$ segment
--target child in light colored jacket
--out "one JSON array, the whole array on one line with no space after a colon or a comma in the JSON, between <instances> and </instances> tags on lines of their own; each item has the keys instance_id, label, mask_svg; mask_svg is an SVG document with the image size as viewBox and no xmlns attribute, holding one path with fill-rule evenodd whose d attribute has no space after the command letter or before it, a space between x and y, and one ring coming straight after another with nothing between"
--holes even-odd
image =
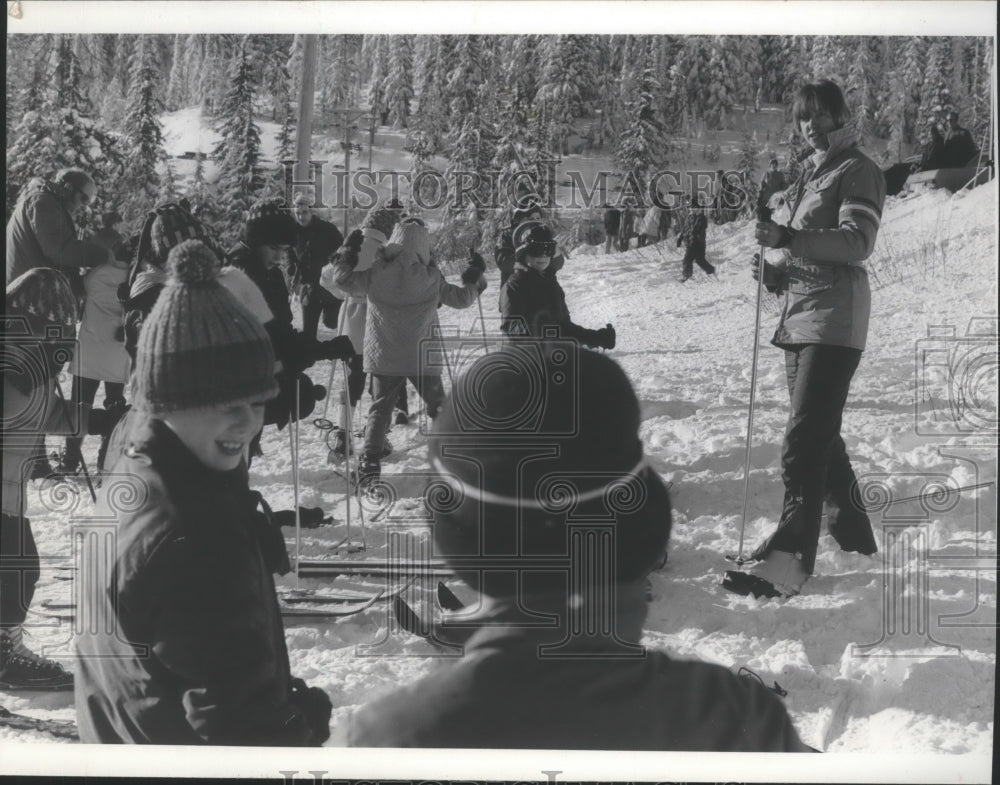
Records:
<instances>
[{"instance_id":1,"label":"child in light colored jacket","mask_svg":"<svg viewBox=\"0 0 1000 785\"><path fill-rule=\"evenodd\" d=\"M371 268L357 271L358 253L349 248L339 256L333 272L336 285L350 295L366 295L368 304L363 345L364 370L373 376L373 402L369 411L360 474L361 479L379 476L383 443L399 388L409 378L425 403L429 417L435 417L445 396L441 376L436 369L427 366L421 359L435 356L431 345L439 331L437 308L440 303L455 308L468 308L487 286L482 275L463 275L463 286L449 284L430 258L430 236L423 222L417 218L406 218L397 227L387 245L377 252Z\"/></svg>"}]
</instances>

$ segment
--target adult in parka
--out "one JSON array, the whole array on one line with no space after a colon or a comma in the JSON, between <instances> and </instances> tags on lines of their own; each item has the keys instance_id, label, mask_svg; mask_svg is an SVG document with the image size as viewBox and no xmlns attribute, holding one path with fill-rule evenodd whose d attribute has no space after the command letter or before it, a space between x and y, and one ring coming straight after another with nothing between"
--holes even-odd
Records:
<instances>
[{"instance_id":1,"label":"adult in parka","mask_svg":"<svg viewBox=\"0 0 1000 785\"><path fill-rule=\"evenodd\" d=\"M787 226L761 220L756 226L756 240L764 247L782 250L780 262L763 264L764 286L785 296L784 305L772 343L784 350L791 407L782 452L784 503L776 531L751 554L758 562L749 573L728 571L724 586L737 593L771 597L796 595L814 570L821 520L826 502L829 531L842 550L871 555L878 550L871 523L855 491L856 480L840 430L849 387L866 344L870 307L870 289L864 262L871 255L879 229L886 185L881 168L858 149L856 133L846 126L850 114L839 86L829 80L803 85L796 95L792 112L799 131L815 152L788 193L791 217ZM754 259L755 274L760 268L760 259Z\"/></svg>"}]
</instances>

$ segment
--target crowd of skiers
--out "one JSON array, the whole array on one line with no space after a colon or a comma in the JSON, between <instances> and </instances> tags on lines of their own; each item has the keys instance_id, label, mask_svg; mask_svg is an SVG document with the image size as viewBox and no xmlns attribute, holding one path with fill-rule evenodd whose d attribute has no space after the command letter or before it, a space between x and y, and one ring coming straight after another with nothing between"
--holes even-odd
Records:
<instances>
[{"instance_id":1,"label":"crowd of skiers","mask_svg":"<svg viewBox=\"0 0 1000 785\"><path fill-rule=\"evenodd\" d=\"M472 306L486 288L485 261L473 250L458 283L449 282L434 261L429 227L394 199L379 203L347 238L311 210L309 197L259 203L250 210L240 243L223 253L211 232L180 204L159 205L129 240L119 234L120 216L108 213L94 238L78 240L73 215L97 196L87 173L71 170L26 188L7 226L7 333L38 371L26 374L9 362L4 367L3 516L0 579L0 687L74 690L82 741L315 746L330 738L331 698L291 674L273 575L291 569L279 517L249 484L248 464L259 453L262 428L305 417L326 392L304 374L318 359L344 363L349 370L338 437L349 455L351 416L370 376L372 398L356 475L359 488L380 475L389 423L409 380L433 421L428 456L432 469L456 491L457 505L434 508L434 547L484 600L462 660L354 713L336 728L337 743L362 746L493 747L779 751L807 751L775 694L716 665L679 661L639 646L647 606L645 577L665 561L671 523L670 493L643 456L638 399L623 369L591 348L614 349L615 328L589 329L573 323L558 276L567 260L536 199L521 199L495 247L503 347L482 357L445 392L440 372L425 362L439 333L438 309ZM871 555L877 548L871 522L852 494L855 479L840 432L841 415L866 339L870 299L865 263L878 232L886 185L880 169L858 149L840 87L824 80L801 88L792 108L797 129L815 152L788 191L789 223L758 220L755 239L778 256L753 259L753 274L786 299L773 343L785 351L791 407L782 455L785 502L774 534L754 552L754 569L726 573L726 589L759 596L795 596L813 571L824 504L839 547ZM40 434L68 434L61 470L75 469L84 433L101 434L103 467L141 490L142 503L122 510L102 487L97 516L117 518L116 551L108 574L81 570L83 615L114 622L89 626L77 637L76 675L29 650L22 630L39 576L39 559L25 511L26 484L38 471ZM711 275L704 251L709 206L693 201L679 221L686 280L696 263ZM73 399L64 400L56 377L69 356L56 350L78 336ZM579 619L612 612L614 635L579 635ZM661 239L671 227L669 211L644 214L640 233ZM554 478L574 486L569 510L542 491ZM608 236L622 237L626 218L606 213ZM302 329L295 328L288 281L302 304ZM540 396L534 376L518 371L533 364L550 383ZM555 617L555 626L524 625L525 614ZM575 541L587 555L578 563L561 561ZM91 406L99 381L105 383L105 408ZM318 341L319 319L339 336ZM586 576L572 572L597 563L610 567ZM769 170L762 191L784 187ZM596 525L612 533L610 540L586 534ZM127 374L132 406L122 403Z\"/></svg>"}]
</instances>

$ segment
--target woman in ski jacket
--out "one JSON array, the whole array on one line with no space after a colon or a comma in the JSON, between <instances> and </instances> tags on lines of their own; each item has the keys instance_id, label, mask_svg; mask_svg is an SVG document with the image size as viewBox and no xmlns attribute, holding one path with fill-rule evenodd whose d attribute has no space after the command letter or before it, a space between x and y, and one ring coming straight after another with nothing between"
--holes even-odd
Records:
<instances>
[{"instance_id":1,"label":"woman in ski jacket","mask_svg":"<svg viewBox=\"0 0 1000 785\"><path fill-rule=\"evenodd\" d=\"M440 303L457 309L469 307L486 287L485 276L463 278L463 286L448 283L441 272L430 260L430 236L422 221L416 218L405 218L368 270L358 271L350 265L358 255L343 254L335 266L335 283L350 295L367 295L368 303L363 352L365 371L373 376L373 398L365 434L364 461L370 468L369 475L377 475L385 436L399 388L409 378L425 402L429 416L434 417L444 397L440 372L427 366L425 361L438 355L430 345L439 331L437 310Z\"/></svg>"},{"instance_id":2,"label":"woman in ski jacket","mask_svg":"<svg viewBox=\"0 0 1000 785\"><path fill-rule=\"evenodd\" d=\"M855 492L856 480L840 431L844 406L866 342L870 307L870 288L864 262L872 252L879 229L886 185L881 169L858 149L856 133L846 126L850 114L839 86L827 79L801 87L793 104L793 116L802 135L815 152L788 193L791 218L786 226L759 220L755 232L760 245L781 250L781 260L764 266L765 286L784 293L784 305L772 343L784 350L791 409L781 456L786 496L777 529L752 555L761 561L749 575L737 572L738 589L771 596L796 594L814 569L824 499L829 504L829 530L842 550L871 554L878 550L870 521Z\"/></svg>"},{"instance_id":3,"label":"woman in ski jacket","mask_svg":"<svg viewBox=\"0 0 1000 785\"><path fill-rule=\"evenodd\" d=\"M98 501L98 515L116 522L112 554L103 554L103 546L83 550L81 618L91 621L77 637L76 709L81 741L93 743L129 743L300 746L321 744L329 735L330 702L324 693L292 678L272 572L288 572L288 562L281 534L257 508L261 497L249 489L245 456L252 436L261 428L264 402L276 394L274 351L260 321L218 282L218 259L202 242L186 241L171 251L169 278L140 335L133 386L136 409L142 416Z\"/></svg>"}]
</instances>

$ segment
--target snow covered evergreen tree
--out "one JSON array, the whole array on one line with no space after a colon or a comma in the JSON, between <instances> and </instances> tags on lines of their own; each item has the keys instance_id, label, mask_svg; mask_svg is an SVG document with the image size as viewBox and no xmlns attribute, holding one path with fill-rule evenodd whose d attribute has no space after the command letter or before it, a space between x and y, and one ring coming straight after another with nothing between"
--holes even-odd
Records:
<instances>
[{"instance_id":1,"label":"snow covered evergreen tree","mask_svg":"<svg viewBox=\"0 0 1000 785\"><path fill-rule=\"evenodd\" d=\"M857 131L860 143L864 147L868 147L875 134L876 112L876 85L882 80L876 50L877 40L866 36L855 38L853 55L850 59L845 90L845 98L852 111L852 125Z\"/></svg>"},{"instance_id":2,"label":"snow covered evergreen tree","mask_svg":"<svg viewBox=\"0 0 1000 785\"><path fill-rule=\"evenodd\" d=\"M219 205L223 213L224 231L234 240L249 208L258 198L265 183L260 167L261 149L260 133L253 116L254 94L253 72L244 38L235 53L228 72L229 85L219 109L219 121L216 129L222 138L212 153L219 170L218 191Z\"/></svg>"},{"instance_id":3,"label":"snow covered evergreen tree","mask_svg":"<svg viewBox=\"0 0 1000 785\"><path fill-rule=\"evenodd\" d=\"M157 87L160 77L155 50L148 36L139 36L133 56L132 71L124 129L125 147L127 151L126 172L122 184L129 197L122 206L122 215L128 220L138 217L154 206L160 193L161 180L156 168L165 163L165 156L163 132L159 117L163 110L163 104L157 94Z\"/></svg>"},{"instance_id":4,"label":"snow covered evergreen tree","mask_svg":"<svg viewBox=\"0 0 1000 785\"><path fill-rule=\"evenodd\" d=\"M385 99L388 109L388 119L396 129L405 128L409 125L411 105L413 97L413 70L412 37L404 35L390 36L389 42L388 71L385 81Z\"/></svg>"},{"instance_id":5,"label":"snow covered evergreen tree","mask_svg":"<svg viewBox=\"0 0 1000 785\"><path fill-rule=\"evenodd\" d=\"M535 99L548 119L549 136L556 151L566 154L568 138L574 133L576 119L582 116L589 110L596 78L590 44L586 36L572 35L560 35L551 40L546 47L544 64Z\"/></svg>"},{"instance_id":6,"label":"snow covered evergreen tree","mask_svg":"<svg viewBox=\"0 0 1000 785\"><path fill-rule=\"evenodd\" d=\"M165 107L170 110L175 110L187 105L187 91L188 79L186 70L187 64L185 56L186 36L182 35L174 35L174 40L172 62L166 89Z\"/></svg>"},{"instance_id":7,"label":"snow covered evergreen tree","mask_svg":"<svg viewBox=\"0 0 1000 785\"><path fill-rule=\"evenodd\" d=\"M921 89L920 108L917 121L918 127L923 128L933 122L943 129L947 127L947 114L955 108L952 98L950 85L952 76L951 47L949 39L931 39L927 49L923 84Z\"/></svg>"},{"instance_id":8,"label":"snow covered evergreen tree","mask_svg":"<svg viewBox=\"0 0 1000 785\"><path fill-rule=\"evenodd\" d=\"M661 88L654 76L653 66L647 66L640 69L634 92L627 104L626 124L616 151L616 159L625 173L627 182L630 178L640 190L641 196L645 199L649 176L653 170L666 167L667 142L663 125L653 112L656 103L655 94Z\"/></svg>"}]
</instances>

